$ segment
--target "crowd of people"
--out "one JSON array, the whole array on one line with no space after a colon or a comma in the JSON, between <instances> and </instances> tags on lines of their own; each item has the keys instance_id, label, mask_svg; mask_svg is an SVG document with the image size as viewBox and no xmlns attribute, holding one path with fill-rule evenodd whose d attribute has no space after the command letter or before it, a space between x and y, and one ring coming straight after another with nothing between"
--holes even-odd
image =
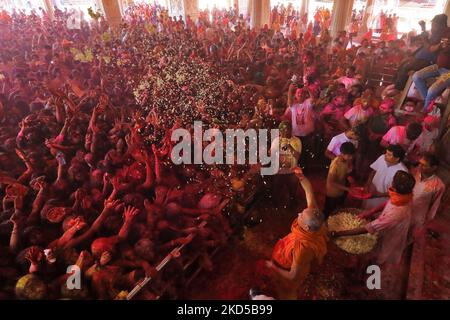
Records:
<instances>
[{"instance_id":1,"label":"crowd of people","mask_svg":"<svg viewBox=\"0 0 450 320\"><path fill-rule=\"evenodd\" d=\"M307 275L313 260L321 261L326 253L325 217L344 204L350 175L373 196L362 205L373 213L384 212L364 230L383 234L382 262L395 261L404 249L411 219L418 234L425 222L435 217L444 189L443 183L435 174L439 162L433 154L436 139L438 118L426 114L408 122L395 116L392 94L367 85L369 59L407 58L407 45L401 49L396 41L374 45L369 39L349 48L346 32L331 40L326 24L318 35L309 26L304 33L285 35L275 28L250 29L244 18L231 11L216 11L212 18L201 12L198 20L171 16L160 6L139 5L128 8L121 25L113 29L102 17L70 29L67 23L70 13L56 9L52 18L45 13L0 12L0 37L2 44L0 55L0 179L2 206L0 217L0 298L43 299L115 299L130 291L143 276L150 276L163 283L181 273L182 261L163 274L157 273L155 267L173 248L188 243L187 256L197 256L202 269L212 270L211 249L223 245L245 221L246 207L255 193L264 189L258 165L173 165L170 155L174 144L170 136L177 127L192 131L195 119L214 129L280 128L280 171L268 180L274 205L297 210L302 197L297 188L302 185L306 193L307 207L292 226L293 233L274 250L274 260L268 267L288 283L300 284ZM327 198L322 214L306 174L328 171ZM82 290L67 290L67 266L79 266L83 280ZM448 55L448 46L441 42L433 26L430 37L422 41L439 42L440 48L431 49L439 64L438 55ZM142 299L156 298L147 287L137 296ZM295 298L295 292L284 286L282 297ZM176 290L179 283L175 281L168 290ZM298 249L300 244L308 248L307 252ZM398 240L390 242L393 232Z\"/></svg>"}]
</instances>

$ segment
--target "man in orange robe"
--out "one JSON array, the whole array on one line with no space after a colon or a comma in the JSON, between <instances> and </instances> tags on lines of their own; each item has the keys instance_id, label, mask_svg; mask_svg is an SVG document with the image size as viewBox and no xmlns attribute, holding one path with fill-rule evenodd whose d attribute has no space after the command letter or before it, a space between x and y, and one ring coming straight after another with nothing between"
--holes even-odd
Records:
<instances>
[{"instance_id":1,"label":"man in orange robe","mask_svg":"<svg viewBox=\"0 0 450 320\"><path fill-rule=\"evenodd\" d=\"M291 233L278 241L274 248L271 261L267 261L266 266L271 270L275 280L278 299L289 300L293 300L297 299L300 287L308 275L312 267L321 264L327 251L327 242L328 238L323 215L319 209L316 202L311 184L307 178L302 173L298 167L295 172L306 194L307 204L307 208L298 214L291 227Z\"/></svg>"}]
</instances>

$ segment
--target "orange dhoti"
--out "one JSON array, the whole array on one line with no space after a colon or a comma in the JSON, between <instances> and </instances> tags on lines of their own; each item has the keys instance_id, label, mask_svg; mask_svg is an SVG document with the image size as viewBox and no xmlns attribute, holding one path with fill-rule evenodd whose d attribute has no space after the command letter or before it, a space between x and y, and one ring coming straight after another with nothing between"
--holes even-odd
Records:
<instances>
[{"instance_id":1,"label":"orange dhoti","mask_svg":"<svg viewBox=\"0 0 450 320\"><path fill-rule=\"evenodd\" d=\"M300 287L308 275L312 265L317 265L321 264L327 251L327 231L324 225L318 232L308 232L299 227L297 220L296 218L291 227L291 232L285 237L277 242L272 253L272 260L276 266L287 271L291 269L294 257L296 257L295 263L298 265L300 272L299 276L293 280L288 280L283 278L277 274L274 274L278 299L287 300L296 300Z\"/></svg>"}]
</instances>

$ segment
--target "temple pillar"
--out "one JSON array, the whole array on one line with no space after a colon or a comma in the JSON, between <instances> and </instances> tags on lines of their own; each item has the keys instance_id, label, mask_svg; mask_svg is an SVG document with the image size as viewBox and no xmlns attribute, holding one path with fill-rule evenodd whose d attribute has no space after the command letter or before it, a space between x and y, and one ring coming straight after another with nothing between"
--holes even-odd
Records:
<instances>
[{"instance_id":1,"label":"temple pillar","mask_svg":"<svg viewBox=\"0 0 450 320\"><path fill-rule=\"evenodd\" d=\"M270 21L270 15L271 9L270 4L270 0L250 0L249 3L248 10L250 14L251 18L251 27L254 28L259 28L264 27L265 24L269 25Z\"/></svg>"},{"instance_id":2,"label":"temple pillar","mask_svg":"<svg viewBox=\"0 0 450 320\"><path fill-rule=\"evenodd\" d=\"M190 17L193 21L197 21L199 14L199 9L198 0L184 0L184 18L189 15Z\"/></svg>"},{"instance_id":3,"label":"temple pillar","mask_svg":"<svg viewBox=\"0 0 450 320\"><path fill-rule=\"evenodd\" d=\"M353 0L348 0L344 1L340 0L334 0L333 6L331 26L331 35L333 38L337 36L338 32L344 31L349 23L351 18L351 14L353 6Z\"/></svg>"},{"instance_id":4,"label":"temple pillar","mask_svg":"<svg viewBox=\"0 0 450 320\"><path fill-rule=\"evenodd\" d=\"M374 0L367 0L367 1L363 18L362 22L361 31L362 33L366 33L368 30L367 24L369 20L369 19L371 16L372 18L374 5L373 6Z\"/></svg>"},{"instance_id":5,"label":"temple pillar","mask_svg":"<svg viewBox=\"0 0 450 320\"><path fill-rule=\"evenodd\" d=\"M447 0L446 4L445 5L443 13L445 13L449 18L450 16L450 0Z\"/></svg>"},{"instance_id":6,"label":"temple pillar","mask_svg":"<svg viewBox=\"0 0 450 320\"><path fill-rule=\"evenodd\" d=\"M115 27L121 24L122 19L120 5L118 1L119 0L102 0L102 4L103 10L105 14L106 19L111 27Z\"/></svg>"},{"instance_id":7,"label":"temple pillar","mask_svg":"<svg viewBox=\"0 0 450 320\"><path fill-rule=\"evenodd\" d=\"M42 1L44 2L44 8L50 17L52 20L53 18L54 12L54 8L52 4L51 0L46 0Z\"/></svg>"},{"instance_id":8,"label":"temple pillar","mask_svg":"<svg viewBox=\"0 0 450 320\"><path fill-rule=\"evenodd\" d=\"M304 17L302 16L306 13L310 14L309 13L309 0L303 0L301 1L300 12L300 17Z\"/></svg>"}]
</instances>

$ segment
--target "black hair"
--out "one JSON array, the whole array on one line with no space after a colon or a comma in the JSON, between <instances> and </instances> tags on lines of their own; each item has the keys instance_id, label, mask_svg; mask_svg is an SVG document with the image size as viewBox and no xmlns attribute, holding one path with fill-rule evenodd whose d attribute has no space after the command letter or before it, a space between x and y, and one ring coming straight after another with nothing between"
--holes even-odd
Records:
<instances>
[{"instance_id":1,"label":"black hair","mask_svg":"<svg viewBox=\"0 0 450 320\"><path fill-rule=\"evenodd\" d=\"M395 190L398 193L404 195L412 193L414 187L416 182L413 176L407 172L406 171L398 170L394 176L392 186Z\"/></svg>"},{"instance_id":2,"label":"black hair","mask_svg":"<svg viewBox=\"0 0 450 320\"><path fill-rule=\"evenodd\" d=\"M340 150L341 154L352 155L354 155L356 151L356 149L353 143L349 142L345 142L340 146Z\"/></svg>"},{"instance_id":3,"label":"black hair","mask_svg":"<svg viewBox=\"0 0 450 320\"><path fill-rule=\"evenodd\" d=\"M354 84L356 85L352 85L351 88L358 88L358 90L361 94L364 90L364 87L360 84Z\"/></svg>"},{"instance_id":4,"label":"black hair","mask_svg":"<svg viewBox=\"0 0 450 320\"><path fill-rule=\"evenodd\" d=\"M432 167L439 166L440 162L439 160L434 154L430 153L424 153L422 156L423 160L424 158L428 163L430 167Z\"/></svg>"},{"instance_id":5,"label":"black hair","mask_svg":"<svg viewBox=\"0 0 450 320\"><path fill-rule=\"evenodd\" d=\"M422 132L422 126L420 123L414 122L412 123L410 123L407 127L407 138L411 140L414 140L418 138Z\"/></svg>"},{"instance_id":6,"label":"black hair","mask_svg":"<svg viewBox=\"0 0 450 320\"><path fill-rule=\"evenodd\" d=\"M387 151L388 151L392 152L393 156L401 161L403 161L403 160L405 156L405 151L400 145L394 144L388 146Z\"/></svg>"},{"instance_id":7,"label":"black hair","mask_svg":"<svg viewBox=\"0 0 450 320\"><path fill-rule=\"evenodd\" d=\"M362 137L364 133L364 126L363 124L359 124L357 125L356 125L350 129L352 132L360 137Z\"/></svg>"}]
</instances>

